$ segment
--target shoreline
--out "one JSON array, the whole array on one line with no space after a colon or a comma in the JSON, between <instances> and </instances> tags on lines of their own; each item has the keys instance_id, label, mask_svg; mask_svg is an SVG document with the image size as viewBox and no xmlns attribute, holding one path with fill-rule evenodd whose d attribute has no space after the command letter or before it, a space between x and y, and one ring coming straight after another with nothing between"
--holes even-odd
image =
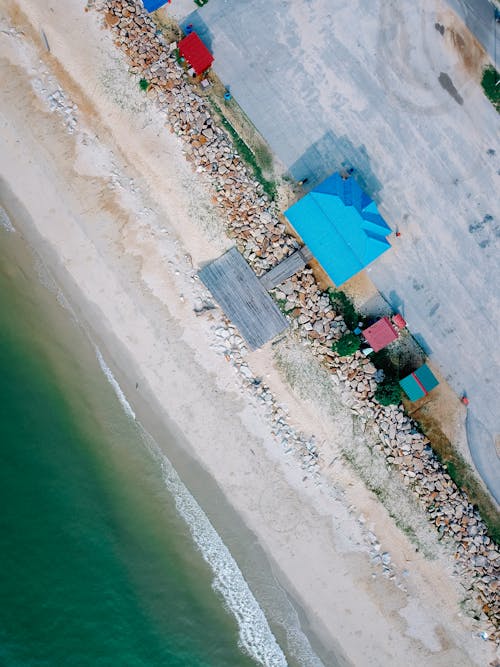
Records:
<instances>
[{"instance_id":1,"label":"shoreline","mask_svg":"<svg viewBox=\"0 0 500 667\"><path fill-rule=\"evenodd\" d=\"M6 232L15 236L16 258L28 264L39 289L47 290L46 307L56 309L48 318L70 318L84 336L102 373L111 387L120 404L120 408L134 425L139 439L153 461L166 472L165 484L173 500L182 499L177 511L192 535L199 533L193 543L211 569L214 585L222 603L237 620L241 642L244 636L247 642L261 638L254 647L246 645L244 653L255 657L268 650L269 665L282 664L278 658L283 642L290 653L281 619L287 618L295 638L292 655L306 656L305 662L297 661L292 664L332 664L342 667L348 663L338 656L338 646L334 653L324 645L309 626L306 614L297 601L292 601L280 582L281 576L271 564L252 531L246 526L230 504L215 480L201 464L189 443L159 404L156 397L145 388L143 396L137 391L126 352L117 350L115 341L109 332L99 331L89 320L85 305L76 296L79 288L53 263L47 264L48 255L41 256L38 248L41 240L34 224L22 205L0 180L0 204L10 219L18 224L4 228ZM266 639L265 626L257 635L250 629L251 611L258 626L262 625L258 617L263 610L273 636L279 637L279 650L275 651ZM249 583L257 606L252 610L252 601L243 590ZM244 599L246 611L240 619L237 604ZM223 553L228 543L232 545L230 554ZM217 536L210 535L210 526L215 527ZM113 369L107 365L106 359L113 359ZM320 662L318 656L327 656L327 662ZM194 527L190 519L193 515L197 517ZM207 553L207 540L212 544ZM231 586L243 587L239 592ZM114 343L113 354L109 349Z\"/></svg>"},{"instance_id":2,"label":"shoreline","mask_svg":"<svg viewBox=\"0 0 500 667\"><path fill-rule=\"evenodd\" d=\"M302 589L293 591L301 605L308 588L312 587L309 599L315 599L327 584L326 597L343 592L343 601L359 621L344 620L341 643L356 664L399 664L390 661L413 655L437 665L444 649L456 665L467 664L465 655L455 642L466 643L457 634L460 623L455 618L444 634L446 641L439 642L440 652L424 647L421 631L420 641L401 636L396 647L386 640L391 627L404 634L406 623L394 613L383 620L378 619L374 595L382 590L391 607L404 608L401 591L391 591L392 583L379 582L370 589L371 569L365 553L353 544L342 555L331 551L335 542L328 512L319 518L316 505L325 501L325 497L317 494L314 502L307 496L315 490L299 493L285 478L287 472L299 487L300 473L278 452L264 420L256 414L255 406L247 405L232 368L210 350L210 341L202 338L210 335L211 323L192 315L192 304L199 295L188 294L189 285L196 285L191 264L185 255L188 250L194 266L213 255L228 242L214 239L210 245L188 219L192 211L183 209L182 192L187 195L185 183L180 188L172 176L172 189L177 193L173 213L178 216L177 225L164 225L169 235L175 235L185 222L184 241L189 240L189 247L184 249L179 238L164 243L159 216L153 223L142 220L137 226L129 216L119 219L120 229L109 214L112 204L107 203L108 210L94 210L77 220L65 204L75 197L75 193L64 194L63 203L57 202L58 221L51 220L47 211L35 221L39 232L45 239L42 245L66 264L66 268L90 305L77 297L89 320L108 342L114 368L122 368L130 386L134 384L130 368L141 368L140 387L147 382L160 404L167 405L169 396L178 421L183 417L187 440L200 463L216 480L225 495L235 503L235 509L251 531L255 529L265 551L286 570L284 576ZM92 152L78 162L81 178L72 173L73 158L70 138L61 134L57 119L53 116L43 120L50 124L61 145L54 148L62 170L55 173L53 187L64 182L64 166L68 184L81 187L75 200L82 205L90 187L88 180L98 181L100 176L89 162ZM257 486L262 485L268 521L279 506L276 498L264 495L272 488L282 495L291 514L297 513L302 523L288 528L289 533L302 532L298 535L275 535L276 525L262 525L264 517L252 498L255 488L248 488L250 478ZM332 634L332 623L327 610L335 614L331 600L325 599L319 612L304 605L305 612L320 625L325 624L323 635ZM300 581L300 564L307 563L313 544L319 571L328 577L338 577L335 583L305 573ZM275 464L271 474L248 456L249 443L259 443L259 456ZM370 639L381 652L373 656L374 646L359 647L360 640L356 633L361 622L367 627ZM58 201L50 192L50 178L40 173L40 181L27 196L33 205L35 192L44 181L54 204ZM202 378L219 397L220 405L211 405L212 393L200 391L199 383ZM195 182L186 165L179 165L179 181ZM199 442L209 431L215 445L200 452ZM34 162L44 163L27 131L24 141L30 142ZM153 142L150 134L143 149L135 148L146 162L146 155ZM344 530L355 529L357 519L346 514ZM228 432L222 445L215 440L221 436L219 423L226 423ZM174 160L178 160L181 152L170 139L168 145ZM476 642L478 665L486 655L483 645ZM182 353L192 371L192 378L187 378L186 368L179 363ZM162 245L159 258L146 232ZM129 127L116 128L115 139L129 134ZM168 392L160 375L160 369L165 375L170 371ZM204 417L192 410L193 400L199 409L208 412ZM348 602L352 592L360 589L359 600ZM29 113L40 120L44 113L31 108ZM338 572L347 568L345 581L339 581ZM205 209L206 223L212 223L210 210ZM157 262L153 269L145 260L152 261L148 251ZM119 257L119 249L126 244L129 250ZM137 293L143 285L148 287L140 299ZM286 556L291 545L296 551L294 557ZM115 110L112 122L118 125L120 119ZM96 32L92 37L99 36L109 44L108 37ZM187 401L179 398L183 391L190 394ZM56 227L64 223L68 236ZM268 349L261 354L264 359L271 359ZM112 145L111 137L105 135L103 140ZM288 518L286 513L278 518L283 522ZM116 350L126 347L125 356ZM158 297L161 293L166 294L162 303ZM200 203L191 200L189 204L194 207ZM201 203L208 206L208 195ZM110 194L105 184L102 193ZM241 428L246 432L246 439L241 436ZM306 511L301 503L310 504ZM43 205L50 210L49 201ZM158 175L155 183L162 183ZM124 189L114 185L115 191ZM217 418L210 414L215 409Z\"/></svg>"}]
</instances>

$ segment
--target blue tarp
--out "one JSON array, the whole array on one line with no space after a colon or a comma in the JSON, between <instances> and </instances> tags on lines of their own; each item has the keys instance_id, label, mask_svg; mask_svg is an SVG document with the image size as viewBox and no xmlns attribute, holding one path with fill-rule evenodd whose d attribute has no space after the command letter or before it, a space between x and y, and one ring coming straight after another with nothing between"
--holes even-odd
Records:
<instances>
[{"instance_id":1,"label":"blue tarp","mask_svg":"<svg viewBox=\"0 0 500 667\"><path fill-rule=\"evenodd\" d=\"M168 0L143 0L143 4L145 9L150 13L156 10L165 4L167 4Z\"/></svg>"},{"instance_id":2,"label":"blue tarp","mask_svg":"<svg viewBox=\"0 0 500 667\"><path fill-rule=\"evenodd\" d=\"M285 212L287 218L335 284L339 286L360 271L380 255L391 247L386 238L392 231L379 213L375 202L364 193L353 178L343 179L340 174L335 173L324 181Z\"/></svg>"}]
</instances>

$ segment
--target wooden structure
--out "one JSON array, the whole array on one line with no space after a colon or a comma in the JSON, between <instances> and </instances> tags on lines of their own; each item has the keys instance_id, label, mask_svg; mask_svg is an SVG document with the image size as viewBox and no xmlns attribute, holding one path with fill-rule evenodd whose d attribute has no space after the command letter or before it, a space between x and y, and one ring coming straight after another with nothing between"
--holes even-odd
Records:
<instances>
[{"instance_id":1,"label":"wooden structure","mask_svg":"<svg viewBox=\"0 0 500 667\"><path fill-rule=\"evenodd\" d=\"M249 347L253 350L260 347L280 333L288 327L288 322L239 251L233 247L223 255L200 270L198 275L220 306L229 319L236 325Z\"/></svg>"},{"instance_id":2,"label":"wooden structure","mask_svg":"<svg viewBox=\"0 0 500 667\"><path fill-rule=\"evenodd\" d=\"M276 266L259 278L261 284L266 290L270 290L280 284L305 267L313 258L312 254L306 245L292 254L283 260Z\"/></svg>"}]
</instances>

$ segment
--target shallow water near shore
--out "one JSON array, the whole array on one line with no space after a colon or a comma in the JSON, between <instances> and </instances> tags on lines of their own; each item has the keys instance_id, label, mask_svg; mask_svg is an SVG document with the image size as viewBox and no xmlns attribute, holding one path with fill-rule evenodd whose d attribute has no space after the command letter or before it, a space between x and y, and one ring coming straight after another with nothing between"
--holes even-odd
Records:
<instances>
[{"instance_id":1,"label":"shallow water near shore","mask_svg":"<svg viewBox=\"0 0 500 667\"><path fill-rule=\"evenodd\" d=\"M32 266L25 265L30 253L20 252L19 238L4 226L0 231L0 445L2 456L0 479L2 566L0 570L0 661L2 665L213 665L244 666L256 663L238 647L238 625L212 586L213 573L194 544L187 524L183 521L165 484L165 472L143 445L135 422L127 415L101 370L93 348L69 314L39 282Z\"/></svg>"}]
</instances>

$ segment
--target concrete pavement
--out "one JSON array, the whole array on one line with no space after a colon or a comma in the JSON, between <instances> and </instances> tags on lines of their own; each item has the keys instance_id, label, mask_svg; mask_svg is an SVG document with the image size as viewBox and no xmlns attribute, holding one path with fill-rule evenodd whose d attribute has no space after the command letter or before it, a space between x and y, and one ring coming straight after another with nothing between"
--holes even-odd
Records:
<instances>
[{"instance_id":1,"label":"concrete pavement","mask_svg":"<svg viewBox=\"0 0 500 667\"><path fill-rule=\"evenodd\" d=\"M353 165L359 182L375 200L392 229L401 231L401 238L393 238L393 248L373 264L368 274L387 300L407 318L410 329L459 395L465 390L470 400L470 422L483 425L481 438L472 428L470 446L474 461L495 499L500 500L500 479L494 439L500 432L500 347L496 342L500 325L500 265L498 261L500 236L500 145L500 118L478 85L482 64L466 31L444 2L365 0L255 0L250 3L212 0L202 9L185 17L203 36L215 54L215 70L295 179L308 178L309 188L343 165Z\"/></svg>"}]
</instances>

